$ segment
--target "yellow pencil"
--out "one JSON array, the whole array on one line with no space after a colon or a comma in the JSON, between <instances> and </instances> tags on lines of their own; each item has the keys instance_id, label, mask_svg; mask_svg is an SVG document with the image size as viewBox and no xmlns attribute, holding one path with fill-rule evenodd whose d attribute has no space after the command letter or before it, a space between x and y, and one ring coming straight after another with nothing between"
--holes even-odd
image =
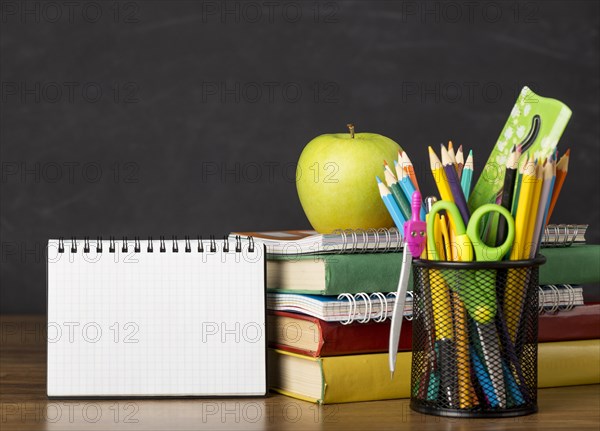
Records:
<instances>
[{"instance_id":1,"label":"yellow pencil","mask_svg":"<svg viewBox=\"0 0 600 431\"><path fill-rule=\"evenodd\" d=\"M529 210L527 225L527 230L525 236L524 258L535 258L536 248L533 244L534 242L534 235L536 222L539 209L539 204L543 182L544 174L544 166L539 162L536 167L536 179Z\"/></svg>"},{"instance_id":2,"label":"yellow pencil","mask_svg":"<svg viewBox=\"0 0 600 431\"><path fill-rule=\"evenodd\" d=\"M537 182L535 162L530 159L525 161L522 169L523 173L519 193L517 207L517 211L515 219L515 240L510 255L510 260L519 260L525 257L524 252L527 239L526 239L529 211L531 207L532 197Z\"/></svg>"},{"instance_id":3,"label":"yellow pencil","mask_svg":"<svg viewBox=\"0 0 600 431\"><path fill-rule=\"evenodd\" d=\"M471 394L473 390L471 383L468 338L468 332L466 324L466 313L464 305L456 291L452 291L452 296L454 307L455 339L457 363L460 364L457 368L458 392L460 408L468 408L472 406L471 398Z\"/></svg>"},{"instance_id":4,"label":"yellow pencil","mask_svg":"<svg viewBox=\"0 0 600 431\"><path fill-rule=\"evenodd\" d=\"M536 166L533 160L529 158L522 166L522 177L517 204L517 211L515 219L515 240L510 255L510 260L520 260L526 258L525 251L528 239L526 238L533 194L537 184ZM506 286L504 298L504 308L508 330L513 341L515 341L519 323L524 294L524 287L521 281L526 278L525 273L522 268L509 270L507 276L508 281Z\"/></svg>"},{"instance_id":5,"label":"yellow pencil","mask_svg":"<svg viewBox=\"0 0 600 431\"><path fill-rule=\"evenodd\" d=\"M448 221L445 215L440 216L441 219L440 224L441 228L441 232L443 243L445 255L445 259L449 261L454 261L456 256L452 253L451 242L451 237L449 233Z\"/></svg>"},{"instance_id":6,"label":"yellow pencil","mask_svg":"<svg viewBox=\"0 0 600 431\"><path fill-rule=\"evenodd\" d=\"M451 193L449 184L443 168L443 166L440 160L430 145L428 148L429 150L430 166L434 180L438 189L441 199L446 201L453 202L452 193Z\"/></svg>"},{"instance_id":7,"label":"yellow pencil","mask_svg":"<svg viewBox=\"0 0 600 431\"><path fill-rule=\"evenodd\" d=\"M447 258L445 252L444 237L443 237L441 216L437 215L434 222L434 238L437 251L438 249L439 260L446 260Z\"/></svg>"},{"instance_id":8,"label":"yellow pencil","mask_svg":"<svg viewBox=\"0 0 600 431\"><path fill-rule=\"evenodd\" d=\"M439 270L435 269L430 269L430 290L431 290L434 319L435 336L436 340L452 339L453 335L452 312L449 293L449 289L444 280ZM444 248L442 245L441 231L441 219L435 215L434 222L434 231L436 244L436 250L443 252ZM433 260L435 251L428 249L428 259ZM442 260L442 256L438 254L438 258ZM438 243L441 247L437 247Z\"/></svg>"}]
</instances>

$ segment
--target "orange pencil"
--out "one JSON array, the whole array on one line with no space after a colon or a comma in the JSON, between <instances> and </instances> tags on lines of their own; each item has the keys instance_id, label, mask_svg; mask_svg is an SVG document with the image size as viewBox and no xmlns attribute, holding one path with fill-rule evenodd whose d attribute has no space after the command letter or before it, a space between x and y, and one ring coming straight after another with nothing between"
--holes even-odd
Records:
<instances>
[{"instance_id":1,"label":"orange pencil","mask_svg":"<svg viewBox=\"0 0 600 431\"><path fill-rule=\"evenodd\" d=\"M408 175L412 183L416 190L420 191L415 172L414 167L410 159L405 151L399 151L398 162L400 165Z\"/></svg>"},{"instance_id":2,"label":"orange pencil","mask_svg":"<svg viewBox=\"0 0 600 431\"><path fill-rule=\"evenodd\" d=\"M550 220L559 195L564 182L568 172L568 168L570 155L570 148L565 153L560 159L556 167L556 178L554 187L546 220L546 224L548 224Z\"/></svg>"}]
</instances>

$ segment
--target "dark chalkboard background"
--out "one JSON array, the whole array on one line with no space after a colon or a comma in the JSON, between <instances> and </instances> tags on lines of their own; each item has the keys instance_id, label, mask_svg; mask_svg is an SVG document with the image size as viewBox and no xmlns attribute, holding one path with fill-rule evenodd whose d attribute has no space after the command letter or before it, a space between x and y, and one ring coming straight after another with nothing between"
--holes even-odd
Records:
<instances>
[{"instance_id":1,"label":"dark chalkboard background","mask_svg":"<svg viewBox=\"0 0 600 431\"><path fill-rule=\"evenodd\" d=\"M44 246L48 237L98 235L224 234L230 231L310 227L298 202L293 178L294 166L304 145L318 134L344 131L346 122L355 121L358 130L381 133L394 139L408 151L417 168L426 164L426 146L449 140L475 150L479 169L496 140L520 88L527 83L539 94L560 99L574 111L559 148L573 147L570 172L553 222L590 223L589 241L600 241L599 204L599 11L598 2L400 2L388 1L272 2L159 1L50 3L42 2L2 2L1 43L2 112L1 117L1 312L43 312L45 308L45 275ZM434 191L430 175L422 168L420 177L426 191Z\"/></svg>"}]
</instances>

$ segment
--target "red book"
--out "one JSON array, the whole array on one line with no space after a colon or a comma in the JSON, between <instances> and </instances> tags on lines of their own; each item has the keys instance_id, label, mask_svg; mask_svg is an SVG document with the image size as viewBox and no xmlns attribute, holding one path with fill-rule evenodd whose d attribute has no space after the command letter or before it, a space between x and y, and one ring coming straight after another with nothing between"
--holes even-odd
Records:
<instances>
[{"instance_id":1,"label":"red book","mask_svg":"<svg viewBox=\"0 0 600 431\"><path fill-rule=\"evenodd\" d=\"M278 311L269 311L267 319L269 346L292 352L315 357L321 357L368 353L380 353L388 351L390 327L391 323L389 318L382 322L370 321L366 323L354 322L345 326L339 322L327 322L311 316L297 313ZM398 351L410 351L412 343L412 322L405 319L402 325Z\"/></svg>"},{"instance_id":2,"label":"red book","mask_svg":"<svg viewBox=\"0 0 600 431\"><path fill-rule=\"evenodd\" d=\"M380 322L370 321L364 324L356 322L346 325L336 322L327 322L314 317L298 313L279 311L269 311L267 317L269 336L269 346L275 348L314 357L322 357L368 353L380 353L388 351L390 319ZM538 342L569 341L591 339L600 339L600 303L575 306L572 310L559 312L555 314L543 314L539 316ZM400 336L399 351L410 351L412 343L412 322L404 319Z\"/></svg>"},{"instance_id":3,"label":"red book","mask_svg":"<svg viewBox=\"0 0 600 431\"><path fill-rule=\"evenodd\" d=\"M568 311L561 311L555 314L543 314L539 316L538 337L539 342L569 341L591 339L596 339L600 338L600 304L586 304L588 305L577 306Z\"/></svg>"}]
</instances>

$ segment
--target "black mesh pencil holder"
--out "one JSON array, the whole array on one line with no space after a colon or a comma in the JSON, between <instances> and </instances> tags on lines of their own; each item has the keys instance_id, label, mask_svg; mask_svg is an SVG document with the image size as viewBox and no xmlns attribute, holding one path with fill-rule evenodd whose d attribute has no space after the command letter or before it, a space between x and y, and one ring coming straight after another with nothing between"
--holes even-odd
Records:
<instances>
[{"instance_id":1,"label":"black mesh pencil holder","mask_svg":"<svg viewBox=\"0 0 600 431\"><path fill-rule=\"evenodd\" d=\"M411 408L418 412L443 416L466 417L504 417L526 415L537 411L537 341L538 319L538 279L539 267L546 259L540 256L535 259L523 261L483 262L454 262L419 260L413 261L413 350L411 376Z\"/></svg>"}]
</instances>

